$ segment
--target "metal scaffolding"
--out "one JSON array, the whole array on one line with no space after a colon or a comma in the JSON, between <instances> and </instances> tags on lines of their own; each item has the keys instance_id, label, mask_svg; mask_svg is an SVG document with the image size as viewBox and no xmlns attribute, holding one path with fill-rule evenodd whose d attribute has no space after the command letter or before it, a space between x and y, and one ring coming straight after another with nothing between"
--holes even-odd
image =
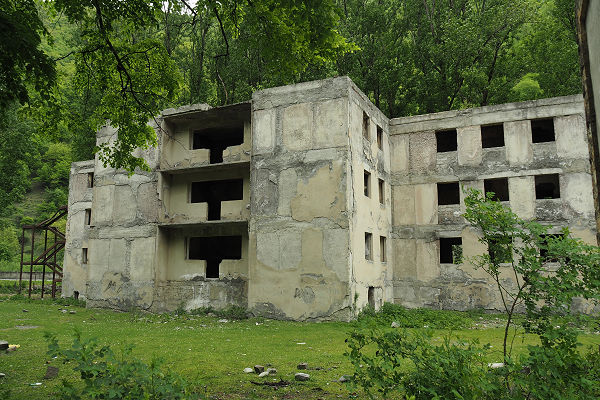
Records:
<instances>
[{"instance_id":1,"label":"metal scaffolding","mask_svg":"<svg viewBox=\"0 0 600 400\"><path fill-rule=\"evenodd\" d=\"M51 225L67 214L67 206L61 206L51 218L34 225L25 225L22 227L21 246L21 255L19 281L19 292L21 291L21 287L23 275L23 267L29 265L29 283L28 296L31 297L34 266L42 266L42 287L41 296L43 299L44 293L45 278L47 266L52 273L52 288L51 292L52 298L55 298L56 292L56 284L62 282L63 272L62 266L57 263L57 255L65 246L65 234L61 232L55 227ZM43 251L39 256L35 257L35 237L36 231L44 234L44 244ZM31 240L30 261L24 261L25 251L25 241L26 231L31 231ZM49 238L51 242L49 245Z\"/></svg>"}]
</instances>

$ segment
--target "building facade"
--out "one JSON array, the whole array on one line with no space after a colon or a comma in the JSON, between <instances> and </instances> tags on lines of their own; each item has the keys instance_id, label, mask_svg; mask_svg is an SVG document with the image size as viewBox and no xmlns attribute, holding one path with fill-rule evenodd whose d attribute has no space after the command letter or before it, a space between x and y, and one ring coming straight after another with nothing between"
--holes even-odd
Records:
<instances>
[{"instance_id":1,"label":"building facade","mask_svg":"<svg viewBox=\"0 0 600 400\"><path fill-rule=\"evenodd\" d=\"M562 227L569 226L578 237L595 244L596 235L589 159L581 95L388 120L348 78L342 77L257 91L250 102L216 108L200 105L165 110L154 124L159 145L139 152L149 165L150 172L137 171L130 178L126 172L104 167L98 159L72 164L62 295L68 296L77 291L90 305L121 309L138 308L160 312L183 308L242 306L258 316L299 320L350 319L368 303L377 309L385 302L450 309L500 308L493 285L482 272L456 258L456 248L466 256L484 253L475 231L463 220L463 186L493 191L522 217ZM98 132L98 145L114 140L117 132L107 125Z\"/></svg>"}]
</instances>

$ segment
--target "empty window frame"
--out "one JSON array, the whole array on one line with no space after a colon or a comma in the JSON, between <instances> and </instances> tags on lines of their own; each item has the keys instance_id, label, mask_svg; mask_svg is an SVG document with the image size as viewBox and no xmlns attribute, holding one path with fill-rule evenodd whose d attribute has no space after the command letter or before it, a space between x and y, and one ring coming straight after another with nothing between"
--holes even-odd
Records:
<instances>
[{"instance_id":1,"label":"empty window frame","mask_svg":"<svg viewBox=\"0 0 600 400\"><path fill-rule=\"evenodd\" d=\"M457 129L452 129L450 130L435 131L436 137L437 152L444 152L457 151Z\"/></svg>"},{"instance_id":2,"label":"empty window frame","mask_svg":"<svg viewBox=\"0 0 600 400\"><path fill-rule=\"evenodd\" d=\"M536 199L553 199L560 198L559 174L548 174L546 175L539 175L535 176L535 185Z\"/></svg>"},{"instance_id":3,"label":"empty window frame","mask_svg":"<svg viewBox=\"0 0 600 400\"><path fill-rule=\"evenodd\" d=\"M554 122L553 118L546 118L542 119L531 120L532 143L552 142L555 141L555 137Z\"/></svg>"},{"instance_id":4,"label":"empty window frame","mask_svg":"<svg viewBox=\"0 0 600 400\"><path fill-rule=\"evenodd\" d=\"M370 140L369 128L370 124L370 119L366 112L363 112L363 118L362 133L364 138L368 140Z\"/></svg>"},{"instance_id":5,"label":"empty window frame","mask_svg":"<svg viewBox=\"0 0 600 400\"><path fill-rule=\"evenodd\" d=\"M377 127L377 145L380 150L383 150L383 131L382 127L378 126Z\"/></svg>"},{"instance_id":6,"label":"empty window frame","mask_svg":"<svg viewBox=\"0 0 600 400\"><path fill-rule=\"evenodd\" d=\"M508 178L497 178L493 179L484 179L484 190L486 195L491 192L494 193L493 200L502 201L509 201L509 197Z\"/></svg>"},{"instance_id":7,"label":"empty window frame","mask_svg":"<svg viewBox=\"0 0 600 400\"><path fill-rule=\"evenodd\" d=\"M209 128L193 132L192 137L192 150L201 149L209 149L210 164L223 162L223 152L227 147L241 145L244 140L244 129L243 124L237 126L229 127Z\"/></svg>"},{"instance_id":8,"label":"empty window frame","mask_svg":"<svg viewBox=\"0 0 600 400\"><path fill-rule=\"evenodd\" d=\"M438 205L445 205L460 204L459 182L449 182L447 183L437 183L438 201Z\"/></svg>"},{"instance_id":9,"label":"empty window frame","mask_svg":"<svg viewBox=\"0 0 600 400\"><path fill-rule=\"evenodd\" d=\"M503 124L495 124L493 125L487 125L481 126L481 133L482 147L485 148L503 147L505 144L504 139L504 135Z\"/></svg>"},{"instance_id":10,"label":"empty window frame","mask_svg":"<svg viewBox=\"0 0 600 400\"><path fill-rule=\"evenodd\" d=\"M188 241L187 250L187 258L191 260L206 260L206 278L219 278L219 266L222 260L227 259L231 259L238 260L242 258L242 236L215 236L213 237L190 237Z\"/></svg>"},{"instance_id":11,"label":"empty window frame","mask_svg":"<svg viewBox=\"0 0 600 400\"><path fill-rule=\"evenodd\" d=\"M88 262L88 248L82 248L82 264L87 264Z\"/></svg>"},{"instance_id":12,"label":"empty window frame","mask_svg":"<svg viewBox=\"0 0 600 400\"><path fill-rule=\"evenodd\" d=\"M372 234L367 232L365 234L365 259L368 260L373 260L373 251Z\"/></svg>"},{"instance_id":13,"label":"empty window frame","mask_svg":"<svg viewBox=\"0 0 600 400\"><path fill-rule=\"evenodd\" d=\"M451 264L460 264L462 261L462 237L452 237L450 238L440 238L440 263Z\"/></svg>"},{"instance_id":14,"label":"empty window frame","mask_svg":"<svg viewBox=\"0 0 600 400\"><path fill-rule=\"evenodd\" d=\"M366 197L370 197L370 182L371 174L367 171L365 169L364 173L364 177L363 181L364 185L364 194Z\"/></svg>"},{"instance_id":15,"label":"empty window frame","mask_svg":"<svg viewBox=\"0 0 600 400\"><path fill-rule=\"evenodd\" d=\"M221 216L221 201L243 200L243 179L233 179L231 180L208 181L200 182L192 182L190 193L190 203L208 202L208 220L220 220Z\"/></svg>"},{"instance_id":16,"label":"empty window frame","mask_svg":"<svg viewBox=\"0 0 600 400\"><path fill-rule=\"evenodd\" d=\"M91 225L91 209L85 209L85 225L87 226Z\"/></svg>"},{"instance_id":17,"label":"empty window frame","mask_svg":"<svg viewBox=\"0 0 600 400\"><path fill-rule=\"evenodd\" d=\"M383 180L382 179L378 179L378 183L379 201L381 205L385 204L385 185Z\"/></svg>"},{"instance_id":18,"label":"empty window frame","mask_svg":"<svg viewBox=\"0 0 600 400\"><path fill-rule=\"evenodd\" d=\"M383 264L383 262L387 262L387 258L386 243L387 241L385 236L380 236L380 260Z\"/></svg>"},{"instance_id":19,"label":"empty window frame","mask_svg":"<svg viewBox=\"0 0 600 400\"><path fill-rule=\"evenodd\" d=\"M508 263L512 262L512 238L507 236L499 236L496 238L491 238L488 243L488 253L490 257L491 262L495 264Z\"/></svg>"},{"instance_id":20,"label":"empty window frame","mask_svg":"<svg viewBox=\"0 0 600 400\"><path fill-rule=\"evenodd\" d=\"M543 235L539 235L542 240L540 244L539 243L540 257L547 262L558 262L558 258L550 257L549 256L548 245L549 247L548 239L553 240L558 240L565 239L565 235L561 234L547 234Z\"/></svg>"},{"instance_id":21,"label":"empty window frame","mask_svg":"<svg viewBox=\"0 0 600 400\"><path fill-rule=\"evenodd\" d=\"M87 174L87 186L88 188L92 188L94 185L94 174L95 173L91 172Z\"/></svg>"}]
</instances>

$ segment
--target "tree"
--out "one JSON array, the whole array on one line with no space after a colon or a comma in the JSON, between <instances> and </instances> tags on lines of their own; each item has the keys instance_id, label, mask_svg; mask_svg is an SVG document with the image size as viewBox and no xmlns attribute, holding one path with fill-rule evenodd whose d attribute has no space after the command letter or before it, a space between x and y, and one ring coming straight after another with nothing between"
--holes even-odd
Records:
<instances>
[{"instance_id":1,"label":"tree","mask_svg":"<svg viewBox=\"0 0 600 400\"><path fill-rule=\"evenodd\" d=\"M14 101L25 103L29 98L27 85L30 85L43 96L47 98L48 92L54 83L56 77L54 61L41 49L42 37L47 36L47 31L39 17L34 0L0 0L0 35L3 39L0 43L0 108L4 108Z\"/></svg>"}]
</instances>

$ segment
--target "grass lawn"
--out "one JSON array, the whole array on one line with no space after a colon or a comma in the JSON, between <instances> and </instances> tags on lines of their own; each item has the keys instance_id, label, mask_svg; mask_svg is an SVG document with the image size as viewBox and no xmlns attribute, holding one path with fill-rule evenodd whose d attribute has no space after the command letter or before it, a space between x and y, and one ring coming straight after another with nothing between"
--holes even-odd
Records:
<instances>
[{"instance_id":1,"label":"grass lawn","mask_svg":"<svg viewBox=\"0 0 600 400\"><path fill-rule=\"evenodd\" d=\"M126 343L134 343L134 355L148 361L155 355L165 359L165 367L178 372L213 399L317 399L362 398L361 393L353 394L337 380L342 374L352 374L351 364L343 354L346 350L345 339L353 323L301 323L256 319L222 322L216 317L186 315L125 313L61 305L48 300L40 301L12 300L0 297L0 339L21 346L18 350L0 355L0 372L7 375L0 379L0 393L9 388L13 399L54 399L61 379L76 381L78 376L73 373L68 365L62 365L46 356L47 347L43 332L51 332L57 335L62 346L70 345L74 327L80 329L84 337L96 336L101 344L107 344L116 350ZM476 316L464 313L474 322L471 328L453 331L460 337L466 339L476 338L493 346L489 361L501 361L502 335L501 321L494 315ZM244 374L242 369L256 365L271 365L279 371L276 376L261 378L254 374ZM308 362L311 379L307 382L294 382L297 363ZM249 381L277 380L281 379L293 382L290 386L277 389L254 385ZM43 380L48 361L60 368L59 379ZM599 346L600 334L587 333L580 336L582 344ZM533 337L515 340L516 352L523 351L526 345L533 342ZM436 335L443 336L447 331L438 329ZM41 386L34 387L28 384L42 382Z\"/></svg>"}]
</instances>

